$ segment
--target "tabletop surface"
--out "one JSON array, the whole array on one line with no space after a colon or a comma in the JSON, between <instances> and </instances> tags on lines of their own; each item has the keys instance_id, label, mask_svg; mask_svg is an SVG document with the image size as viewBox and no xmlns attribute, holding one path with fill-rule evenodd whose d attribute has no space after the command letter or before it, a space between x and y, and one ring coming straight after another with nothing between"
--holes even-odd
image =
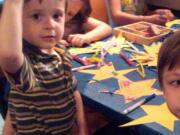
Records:
<instances>
[{"instance_id":1,"label":"tabletop surface","mask_svg":"<svg viewBox=\"0 0 180 135\"><path fill-rule=\"evenodd\" d=\"M130 66L117 54L108 54L105 58L105 63L112 62L112 65L106 65L106 68L102 68L98 69L94 68L80 71L74 73L78 81L78 88L83 98L84 103L89 106L96 110L101 112L113 120L118 122L122 125L128 123L129 121L133 121L136 123L141 123L145 122L145 124L135 124L137 129L140 134L145 135L180 135L180 121L174 118L170 115L166 116L168 111L163 98L157 79L157 72L145 66L144 68L145 72L145 77L143 78L138 74L135 66ZM122 113L128 107L133 105L142 99L146 97L155 92L156 92L156 96L144 105L127 114L126 115ZM135 90L130 92L125 88L119 87L124 78L130 80ZM105 89L111 91L120 90L121 94L119 95L114 94L110 93L101 93L100 90ZM136 99L132 101L125 100L130 95L135 94ZM78 63L73 60L73 67L77 67L82 66ZM84 54L82 55L77 55L80 57L88 56L92 54ZM139 48L142 46L137 45L135 46ZM113 74L113 70L117 73L118 74ZM151 91L153 87L156 91ZM172 118L172 121L167 119Z\"/></svg>"}]
</instances>

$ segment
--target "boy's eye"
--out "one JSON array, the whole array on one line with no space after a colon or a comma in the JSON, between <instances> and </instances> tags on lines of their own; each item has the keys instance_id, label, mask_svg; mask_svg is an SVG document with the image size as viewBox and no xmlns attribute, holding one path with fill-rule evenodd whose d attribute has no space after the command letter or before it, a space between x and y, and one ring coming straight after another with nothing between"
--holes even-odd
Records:
<instances>
[{"instance_id":1,"label":"boy's eye","mask_svg":"<svg viewBox=\"0 0 180 135\"><path fill-rule=\"evenodd\" d=\"M176 86L179 85L180 85L180 80L174 80L176 81L172 81L171 84Z\"/></svg>"},{"instance_id":2,"label":"boy's eye","mask_svg":"<svg viewBox=\"0 0 180 135\"><path fill-rule=\"evenodd\" d=\"M40 19L41 15L38 13L36 13L32 15L33 19L38 20Z\"/></svg>"},{"instance_id":3,"label":"boy's eye","mask_svg":"<svg viewBox=\"0 0 180 135\"><path fill-rule=\"evenodd\" d=\"M62 14L60 13L55 13L53 16L54 19L56 20L61 18L62 16Z\"/></svg>"}]
</instances>

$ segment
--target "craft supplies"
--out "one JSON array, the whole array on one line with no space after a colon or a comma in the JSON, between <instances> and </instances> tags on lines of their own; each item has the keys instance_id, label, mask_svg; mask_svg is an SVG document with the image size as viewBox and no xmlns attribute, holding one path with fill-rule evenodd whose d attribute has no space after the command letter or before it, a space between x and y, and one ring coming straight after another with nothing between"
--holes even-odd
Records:
<instances>
[{"instance_id":1,"label":"craft supplies","mask_svg":"<svg viewBox=\"0 0 180 135\"><path fill-rule=\"evenodd\" d=\"M86 61L74 54L71 54L72 59L81 64L85 66L89 65L88 64L88 62Z\"/></svg>"},{"instance_id":2,"label":"craft supplies","mask_svg":"<svg viewBox=\"0 0 180 135\"><path fill-rule=\"evenodd\" d=\"M133 111L134 110L147 102L156 96L154 93L151 95L150 95L143 99L133 105L129 107L123 111L123 114L128 114L128 113Z\"/></svg>"},{"instance_id":3,"label":"craft supplies","mask_svg":"<svg viewBox=\"0 0 180 135\"><path fill-rule=\"evenodd\" d=\"M132 66L133 65L130 59L129 59L121 52L120 51L119 55L128 65Z\"/></svg>"},{"instance_id":4,"label":"craft supplies","mask_svg":"<svg viewBox=\"0 0 180 135\"><path fill-rule=\"evenodd\" d=\"M144 22L138 22L136 23L130 24L114 28L114 32L116 36L117 35L120 33L126 38L126 40L141 44L149 45L154 42L158 40L162 37L168 33L172 31L172 30L163 26L157 25L152 23Z\"/></svg>"},{"instance_id":5,"label":"craft supplies","mask_svg":"<svg viewBox=\"0 0 180 135\"><path fill-rule=\"evenodd\" d=\"M95 64L91 64L91 65L84 66L73 68L72 71L74 71L74 72L82 70L92 68L97 66Z\"/></svg>"}]
</instances>

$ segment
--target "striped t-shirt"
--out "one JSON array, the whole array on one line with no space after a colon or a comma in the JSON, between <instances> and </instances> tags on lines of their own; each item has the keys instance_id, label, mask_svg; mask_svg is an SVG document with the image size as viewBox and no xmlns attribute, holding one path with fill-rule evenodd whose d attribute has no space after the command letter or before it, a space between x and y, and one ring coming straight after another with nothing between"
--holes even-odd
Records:
<instances>
[{"instance_id":1,"label":"striped t-shirt","mask_svg":"<svg viewBox=\"0 0 180 135\"><path fill-rule=\"evenodd\" d=\"M68 135L72 133L72 128L74 123L75 115L75 101L73 96L74 88L72 75L71 70L71 63L70 58L64 49L60 47L56 49L60 57L58 57L55 55L50 55L43 53L37 48L33 46L26 42L24 45L24 51L25 57L24 62L21 69L15 75L11 75L6 72L6 76L11 84L11 89L8 102L9 102L9 108L12 124L18 135Z\"/></svg>"}]
</instances>

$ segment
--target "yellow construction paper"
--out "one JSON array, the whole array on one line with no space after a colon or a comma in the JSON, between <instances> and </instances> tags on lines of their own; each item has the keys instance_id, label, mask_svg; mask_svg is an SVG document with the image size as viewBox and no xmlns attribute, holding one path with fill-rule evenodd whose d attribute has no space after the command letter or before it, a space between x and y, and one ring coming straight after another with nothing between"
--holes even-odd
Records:
<instances>
[{"instance_id":1,"label":"yellow construction paper","mask_svg":"<svg viewBox=\"0 0 180 135\"><path fill-rule=\"evenodd\" d=\"M150 95L154 93L157 95L161 95L164 94L160 91L154 88L152 88L152 85L155 83L156 79L151 79L147 80L140 81L134 82L132 82L127 86L115 91L114 94L116 94L123 95L124 97L125 103L131 102L127 99L130 97L137 98L139 98L143 96ZM120 82L121 84L121 81Z\"/></svg>"},{"instance_id":2,"label":"yellow construction paper","mask_svg":"<svg viewBox=\"0 0 180 135\"><path fill-rule=\"evenodd\" d=\"M70 48L69 51L70 53L75 54L83 54L92 53L96 53L98 50L99 52L99 50L88 48Z\"/></svg>"},{"instance_id":3,"label":"yellow construction paper","mask_svg":"<svg viewBox=\"0 0 180 135\"><path fill-rule=\"evenodd\" d=\"M94 76L92 82L91 80L89 83L95 82L93 80L99 80L98 81L113 77L119 80L129 80L123 75L125 74L134 70L134 69L119 70L119 71L116 70L116 72L115 70L113 65L106 65L102 66L100 69L94 70L91 69L87 70L81 70L80 72L92 74L94 74ZM116 75L113 74L113 72L114 70L116 73Z\"/></svg>"},{"instance_id":4,"label":"yellow construction paper","mask_svg":"<svg viewBox=\"0 0 180 135\"><path fill-rule=\"evenodd\" d=\"M99 41L91 44L90 45L89 47L81 48L73 47L69 49L69 52L75 54L84 54L91 53L95 53L99 52L101 47L102 47L103 43L104 44L106 43L104 42Z\"/></svg>"},{"instance_id":5,"label":"yellow construction paper","mask_svg":"<svg viewBox=\"0 0 180 135\"><path fill-rule=\"evenodd\" d=\"M161 104L163 105L143 105L141 108L145 111L147 115L144 116L130 122L126 124L120 126L120 127L124 127L136 125L150 123L155 122L163 126L171 131L173 131L174 125L174 121L179 119L173 115L169 110L166 103Z\"/></svg>"},{"instance_id":6,"label":"yellow construction paper","mask_svg":"<svg viewBox=\"0 0 180 135\"><path fill-rule=\"evenodd\" d=\"M90 45L92 49L96 49L100 50L100 48L107 42L102 41L98 41L96 42L90 44Z\"/></svg>"},{"instance_id":7,"label":"yellow construction paper","mask_svg":"<svg viewBox=\"0 0 180 135\"><path fill-rule=\"evenodd\" d=\"M157 42L159 43L154 43L150 46L144 45L144 48L147 53L152 57L157 57L159 50L162 44L161 42Z\"/></svg>"},{"instance_id":8,"label":"yellow construction paper","mask_svg":"<svg viewBox=\"0 0 180 135\"><path fill-rule=\"evenodd\" d=\"M125 38L121 36L116 36L118 37L113 37L110 41L113 46L110 48L108 52L110 52L108 53L112 55L113 54L120 54L118 53L122 50L120 49L127 47L125 48L129 48L129 47L126 42Z\"/></svg>"},{"instance_id":9,"label":"yellow construction paper","mask_svg":"<svg viewBox=\"0 0 180 135\"><path fill-rule=\"evenodd\" d=\"M170 29L173 24L180 24L180 19L175 19L177 20L170 21L165 24L167 28L168 26Z\"/></svg>"},{"instance_id":10,"label":"yellow construction paper","mask_svg":"<svg viewBox=\"0 0 180 135\"><path fill-rule=\"evenodd\" d=\"M160 48L162 44L161 42L156 42L158 43L153 43L151 46L143 45L144 46L145 54L143 55L135 53L133 53L132 57L131 55L131 60L134 60L140 63L142 63L142 65L155 66L157 66L157 59L159 51Z\"/></svg>"}]
</instances>

